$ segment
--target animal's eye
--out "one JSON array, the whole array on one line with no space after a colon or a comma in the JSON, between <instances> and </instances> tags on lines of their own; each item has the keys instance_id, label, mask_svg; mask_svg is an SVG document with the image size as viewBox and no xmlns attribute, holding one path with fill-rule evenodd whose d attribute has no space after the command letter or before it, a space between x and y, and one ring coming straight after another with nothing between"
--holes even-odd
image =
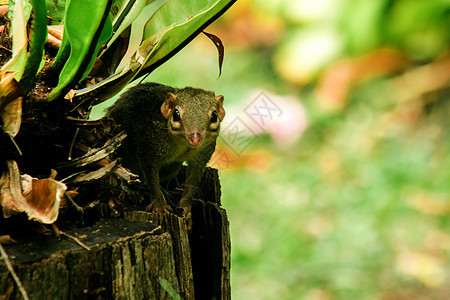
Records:
<instances>
[{"instance_id":1,"label":"animal's eye","mask_svg":"<svg viewBox=\"0 0 450 300\"><path fill-rule=\"evenodd\" d=\"M180 111L179 113L178 109L175 109L173 113L173 121L180 121L181 117L180 116Z\"/></svg>"},{"instance_id":2,"label":"animal's eye","mask_svg":"<svg viewBox=\"0 0 450 300\"><path fill-rule=\"evenodd\" d=\"M218 115L216 111L213 111L211 115L211 123L216 123L218 119Z\"/></svg>"}]
</instances>

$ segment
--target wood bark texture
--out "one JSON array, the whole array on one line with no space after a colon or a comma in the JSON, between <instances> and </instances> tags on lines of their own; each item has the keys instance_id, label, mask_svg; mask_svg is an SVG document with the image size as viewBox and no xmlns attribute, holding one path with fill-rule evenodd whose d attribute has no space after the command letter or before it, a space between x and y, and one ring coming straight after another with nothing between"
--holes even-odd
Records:
<instances>
[{"instance_id":1,"label":"wood bark texture","mask_svg":"<svg viewBox=\"0 0 450 300\"><path fill-rule=\"evenodd\" d=\"M217 170L209 169L205 172L197 197L202 200L196 200L192 210L192 228L188 231L188 224L185 218L172 214L162 214L139 211L125 211L123 218L111 219L102 219L93 226L68 230L67 234L75 237L91 249L87 251L71 239L38 235L21 239L16 244L3 245L30 299L181 299L230 299L230 245L229 226L225 210L220 207L220 187ZM5 264L2 260L0 266L0 299L23 299Z\"/></svg>"}]
</instances>

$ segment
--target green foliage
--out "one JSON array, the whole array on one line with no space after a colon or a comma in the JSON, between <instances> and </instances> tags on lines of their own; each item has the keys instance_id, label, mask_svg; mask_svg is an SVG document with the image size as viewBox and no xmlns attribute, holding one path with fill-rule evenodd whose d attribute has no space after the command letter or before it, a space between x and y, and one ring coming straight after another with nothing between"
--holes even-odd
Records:
<instances>
[{"instance_id":1,"label":"green foliage","mask_svg":"<svg viewBox=\"0 0 450 300\"><path fill-rule=\"evenodd\" d=\"M282 36L280 42L274 46L275 52L275 66L283 72L283 77L294 83L304 84L313 82L322 71L333 61L340 58L363 55L371 50L382 47L387 47L401 50L406 57L421 61L429 61L438 56L446 54L450 40L449 30L450 24L450 2L441 0L423 1L410 0L404 1L378 0L364 0L360 1L348 0L331 0L309 1L280 0L275 2L258 1L258 9L270 14L272 18L279 20L287 25L286 34ZM293 68L303 70L294 76L290 74Z\"/></svg>"},{"instance_id":2,"label":"green foliage","mask_svg":"<svg viewBox=\"0 0 450 300\"><path fill-rule=\"evenodd\" d=\"M234 1L199 1L191 2L172 0L168 1L155 1L143 7L139 6L134 10L130 10L131 17L123 19L122 24L130 24L130 31L126 38L127 49L117 65L110 66L112 70L110 76L104 81L85 89L76 91L75 99L95 95L99 100L93 104L98 104L116 94L135 78L142 76L151 72L171 57L195 37L211 22L226 10ZM114 61L118 59L113 57L118 54L115 47L120 37L120 30L126 30L127 26L114 24L118 29L113 37L108 43L106 49L100 54L101 60Z\"/></svg>"},{"instance_id":3,"label":"green foliage","mask_svg":"<svg viewBox=\"0 0 450 300\"><path fill-rule=\"evenodd\" d=\"M60 24L64 17L65 10L66 4L68 1L64 0L60 0L56 1L52 0L47 0L47 7L48 11L47 11L50 23L50 25L56 25Z\"/></svg>"},{"instance_id":4,"label":"green foliage","mask_svg":"<svg viewBox=\"0 0 450 300\"><path fill-rule=\"evenodd\" d=\"M286 153L269 144L250 148L248 155L262 147L270 151L274 158L273 166L264 172L245 169L222 172L221 179L224 206L230 217L233 251L233 291L235 299L313 299L318 292L332 299L378 299L392 291L407 290L427 297L447 284L450 253L447 246L423 243L441 235L447 245L449 236L448 207L450 160L447 154L450 150L449 135L444 131L448 124L425 116L423 127L417 130L404 123L395 121L380 128L391 112L391 106L377 106L378 97L389 97L388 82L379 84L372 82L355 94L355 102L339 116L313 115L314 105L309 108L311 125L300 142ZM435 134L430 136L430 130L435 130Z\"/></svg>"},{"instance_id":5,"label":"green foliage","mask_svg":"<svg viewBox=\"0 0 450 300\"><path fill-rule=\"evenodd\" d=\"M163 288L172 298L172 299L177 300L181 300L181 298L177 293L176 291L170 283L165 279L161 277L158 278L160 284Z\"/></svg>"},{"instance_id":6,"label":"green foliage","mask_svg":"<svg viewBox=\"0 0 450 300\"><path fill-rule=\"evenodd\" d=\"M49 72L50 76L59 76L58 83L47 98L51 101L63 97L71 89L88 76L96 76L98 72L105 79L88 88L77 90L73 96L73 102L79 103L90 97L93 106L119 93L133 79L150 73L180 50L204 29L208 25L224 12L233 4L235 0L205 0L188 2L177 0L140 0L116 1L108 0L96 1L74 0L68 1L35 0L31 1L11 1L8 13L12 21L13 57L3 69L17 73L16 78L27 93L35 80L35 76L43 61L43 50L47 34L47 15L52 25L64 24L64 31L61 46ZM28 53L26 30L27 21L31 14L33 10L32 33L31 42ZM93 71L96 60L99 67Z\"/></svg>"},{"instance_id":7,"label":"green foliage","mask_svg":"<svg viewBox=\"0 0 450 300\"><path fill-rule=\"evenodd\" d=\"M191 2L173 0L165 1L114 1L111 6L111 1L103 1L101 6L98 2L89 2L73 0L66 9L66 14L64 18L65 30L62 45L53 65L53 72L57 73L62 68L58 85L51 93L50 100L63 96L73 85L86 77L89 73L97 56L102 62L112 62L99 72L107 73L106 79L90 87L76 91L74 97L74 101L80 101L89 97L97 99L96 104L108 99L116 94L135 78L149 73L173 55L198 34L208 24L227 9L235 1L212 1L208 0ZM104 49L98 54L98 49L105 43ZM79 15L85 16L86 21L80 21ZM118 52L118 47L127 47Z\"/></svg>"},{"instance_id":8,"label":"green foliage","mask_svg":"<svg viewBox=\"0 0 450 300\"><path fill-rule=\"evenodd\" d=\"M47 39L48 30L47 29L47 11L46 0L32 0L31 2L33 9L33 20L32 25L33 31L26 63L25 62L24 72L20 82L19 82L23 88L25 93L28 93L35 79L35 75L36 75L43 59L44 50L44 46Z\"/></svg>"},{"instance_id":9,"label":"green foliage","mask_svg":"<svg viewBox=\"0 0 450 300\"><path fill-rule=\"evenodd\" d=\"M63 39L65 39L61 53L68 53L67 61L65 61L66 57L62 55L58 56L55 60L55 66L62 66L60 60L64 60L64 65L59 76L58 86L52 92L49 97L50 101L60 96L60 94L67 90L71 83L80 81L86 77L91 69L95 60L98 51L101 45L107 41L112 33L112 24L109 16L110 0L98 1L71 0L66 8L64 20L64 35ZM65 47L71 47L67 51ZM58 70L53 71L58 72Z\"/></svg>"},{"instance_id":10,"label":"green foliage","mask_svg":"<svg viewBox=\"0 0 450 300\"><path fill-rule=\"evenodd\" d=\"M31 8L26 1L22 1L16 2L15 1L11 3L11 10L8 10L8 14L12 20L11 25L12 47L12 53L13 57L4 65L2 67L2 72L15 72L15 78L18 82L21 79L24 71L27 53L27 39L26 24L28 20L30 8Z\"/></svg>"},{"instance_id":11,"label":"green foliage","mask_svg":"<svg viewBox=\"0 0 450 300\"><path fill-rule=\"evenodd\" d=\"M414 58L420 60L426 60L442 54L442 49L447 49L450 41L450 37L448 29L450 26L450 3L447 1L428 1L426 2L409 0L398 3L393 7L390 16L390 24L389 33L390 43L398 45Z\"/></svg>"}]
</instances>

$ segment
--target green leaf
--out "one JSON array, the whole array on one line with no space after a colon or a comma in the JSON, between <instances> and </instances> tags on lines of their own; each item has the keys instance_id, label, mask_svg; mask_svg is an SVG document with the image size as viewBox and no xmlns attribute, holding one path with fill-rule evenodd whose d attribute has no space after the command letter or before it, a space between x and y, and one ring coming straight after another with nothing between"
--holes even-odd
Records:
<instances>
[{"instance_id":1,"label":"green leaf","mask_svg":"<svg viewBox=\"0 0 450 300\"><path fill-rule=\"evenodd\" d=\"M175 300L180 300L182 299L178 294L171 284L165 279L161 277L160 276L158 280L163 289Z\"/></svg>"},{"instance_id":2,"label":"green leaf","mask_svg":"<svg viewBox=\"0 0 450 300\"><path fill-rule=\"evenodd\" d=\"M136 52L139 48L144 38L144 28L147 23L152 17L155 12L160 8L164 1L158 0L146 6L141 10L140 15L136 17L134 22L131 24L129 40L128 47L126 52L118 66L115 72L120 72L124 70L124 68L128 66Z\"/></svg>"},{"instance_id":3,"label":"green leaf","mask_svg":"<svg viewBox=\"0 0 450 300\"><path fill-rule=\"evenodd\" d=\"M49 71L50 76L54 77L54 74L59 74L63 68L70 54L70 46L69 39L67 35L63 35L62 42L61 40L61 45L54 60L50 70Z\"/></svg>"},{"instance_id":4,"label":"green leaf","mask_svg":"<svg viewBox=\"0 0 450 300\"><path fill-rule=\"evenodd\" d=\"M128 1L123 1L122 5L119 10L117 14L113 14L113 8L111 9L112 13L113 23L113 28L114 34L108 42L105 52L112 44L122 33L140 14L142 10L145 6L148 0L130 0Z\"/></svg>"},{"instance_id":5,"label":"green leaf","mask_svg":"<svg viewBox=\"0 0 450 300\"><path fill-rule=\"evenodd\" d=\"M112 34L112 24L111 19L108 15L106 19L106 20L97 42L96 46L93 51L94 56L91 58L89 63L84 74L82 75L82 79L84 79L89 73L90 72L95 61L95 54L97 54L101 46L106 43L111 36Z\"/></svg>"},{"instance_id":6,"label":"green leaf","mask_svg":"<svg viewBox=\"0 0 450 300\"><path fill-rule=\"evenodd\" d=\"M10 10L12 20L11 23L12 49L12 57L2 68L3 71L17 72L14 78L18 81L21 79L25 68L26 59L27 41L27 35L26 26L27 20L25 16L25 8L22 1L15 1L10 4L15 9L11 12Z\"/></svg>"},{"instance_id":7,"label":"green leaf","mask_svg":"<svg viewBox=\"0 0 450 300\"><path fill-rule=\"evenodd\" d=\"M64 14L67 2L69 2L69 0L47 0L48 17L51 22L49 25L59 25L63 19L64 18Z\"/></svg>"},{"instance_id":8,"label":"green leaf","mask_svg":"<svg viewBox=\"0 0 450 300\"><path fill-rule=\"evenodd\" d=\"M186 5L183 0L173 0L167 2L158 10L147 24L145 30L144 37L152 32L164 30L168 26L174 24L169 22L174 19L176 24L172 29L167 31L158 43L149 54L144 64L138 72L137 78L151 72L175 54L185 46L211 23L228 9L235 1L231 0L211 1L196 1L195 4Z\"/></svg>"},{"instance_id":9,"label":"green leaf","mask_svg":"<svg viewBox=\"0 0 450 300\"><path fill-rule=\"evenodd\" d=\"M64 29L64 35L67 36L70 47L70 53L68 59L63 68L59 77L59 81L57 86L49 96L49 100L53 100L60 96L69 89L71 85L76 83L83 79L89 72L95 60L98 51L103 42L105 42L112 32L112 24L109 15L109 10L111 5L111 1L105 0L100 1L88 0L71 0L66 10Z\"/></svg>"},{"instance_id":10,"label":"green leaf","mask_svg":"<svg viewBox=\"0 0 450 300\"><path fill-rule=\"evenodd\" d=\"M9 3L8 12L7 14L8 18L13 19L14 17L14 12L18 2L20 2L19 7L19 12L20 10L23 14L25 20L28 20L30 16L32 10L32 6L29 0L19 0L21 1L14 0L10 0Z\"/></svg>"},{"instance_id":11,"label":"green leaf","mask_svg":"<svg viewBox=\"0 0 450 300\"><path fill-rule=\"evenodd\" d=\"M32 84L35 80L35 76L41 64L43 57L44 46L47 39L48 30L47 29L47 11L46 0L32 0L33 9L34 15L32 24L33 32L31 38L30 51L27 57L26 63L23 75L19 83L20 83L24 90L25 94L31 89Z\"/></svg>"},{"instance_id":12,"label":"green leaf","mask_svg":"<svg viewBox=\"0 0 450 300\"><path fill-rule=\"evenodd\" d=\"M74 102L79 102L94 95L96 100L90 104L94 105L98 104L119 92L127 83L132 81L134 78L142 76L151 72L179 51L185 46L212 22L226 11L235 1L231 0L210 1L206 0L186 3L186 1L178 0L170 0L165 2L161 5L162 1L153 2L151 8L146 7L131 25L132 28L137 25L138 32L143 30L143 33L134 35L131 33L129 39L129 47L135 47L137 40L140 46L131 50L131 55L126 54L128 61L124 61L117 70L115 74L111 76L114 80L107 79L107 84L101 82L88 88L76 91L74 98ZM150 15L147 9L155 12ZM146 25L142 28L143 22Z\"/></svg>"}]
</instances>

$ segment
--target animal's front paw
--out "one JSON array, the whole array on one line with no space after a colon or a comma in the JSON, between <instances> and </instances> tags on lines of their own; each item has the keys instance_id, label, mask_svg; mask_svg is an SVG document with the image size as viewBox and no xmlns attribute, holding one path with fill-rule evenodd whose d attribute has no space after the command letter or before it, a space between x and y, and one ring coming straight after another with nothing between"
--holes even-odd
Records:
<instances>
[{"instance_id":1,"label":"animal's front paw","mask_svg":"<svg viewBox=\"0 0 450 300\"><path fill-rule=\"evenodd\" d=\"M186 219L191 219L192 216L191 209L190 207L182 207L182 208L184 212L184 217L188 218Z\"/></svg>"},{"instance_id":2,"label":"animal's front paw","mask_svg":"<svg viewBox=\"0 0 450 300\"><path fill-rule=\"evenodd\" d=\"M180 202L179 203L179 207L183 209L184 213L184 216L189 219L190 219L192 215L191 216L191 212L192 200L189 198L182 198Z\"/></svg>"},{"instance_id":3,"label":"animal's front paw","mask_svg":"<svg viewBox=\"0 0 450 300\"><path fill-rule=\"evenodd\" d=\"M167 213L171 212L173 211L171 206L167 204L164 195L161 190L158 190L153 196L151 199L151 204L147 205L146 211L150 212Z\"/></svg>"},{"instance_id":4,"label":"animal's front paw","mask_svg":"<svg viewBox=\"0 0 450 300\"><path fill-rule=\"evenodd\" d=\"M166 213L173 212L171 206L164 202L165 203L152 203L147 206L146 211L151 212Z\"/></svg>"}]
</instances>

